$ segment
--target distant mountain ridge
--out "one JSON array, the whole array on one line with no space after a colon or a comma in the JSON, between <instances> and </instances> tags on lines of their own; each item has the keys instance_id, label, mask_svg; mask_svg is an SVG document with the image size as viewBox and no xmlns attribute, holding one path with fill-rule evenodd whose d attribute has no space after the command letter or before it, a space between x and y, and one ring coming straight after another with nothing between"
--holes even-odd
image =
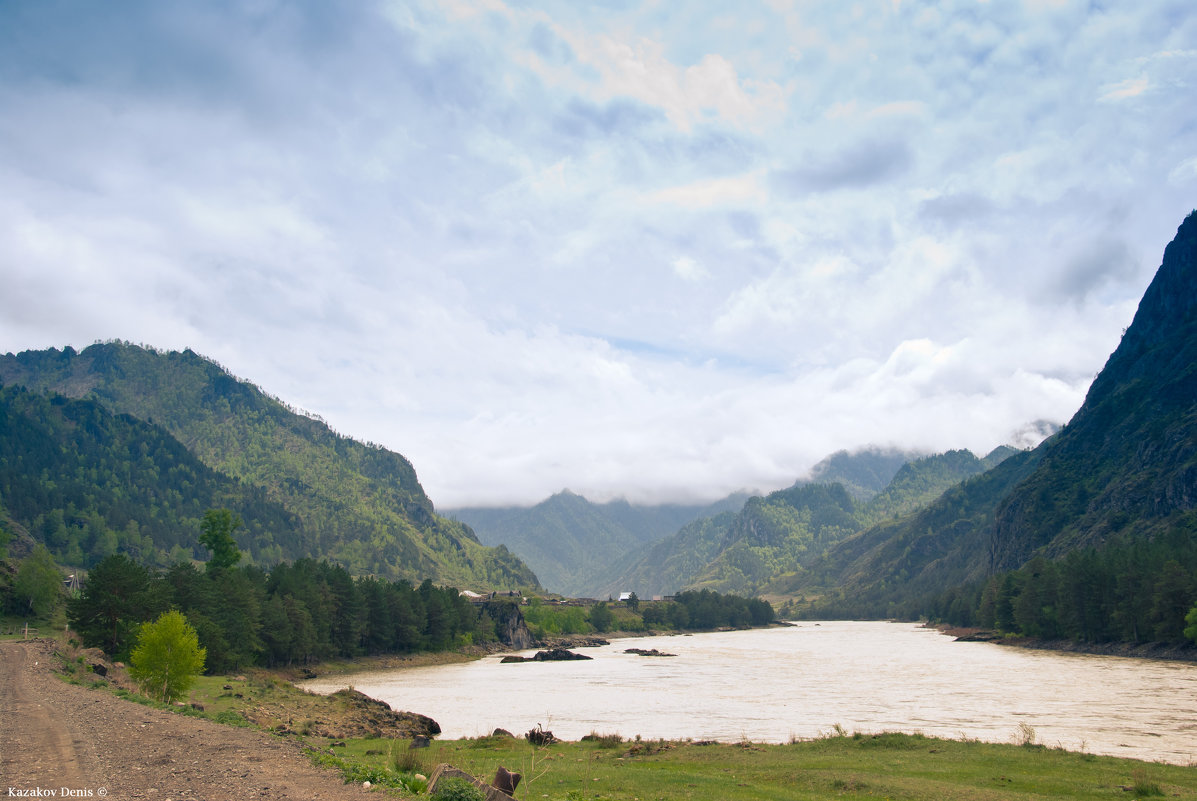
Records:
<instances>
[{"instance_id":1,"label":"distant mountain ridge","mask_svg":"<svg viewBox=\"0 0 1197 801\"><path fill-rule=\"evenodd\" d=\"M625 557L604 574L601 595L633 590L643 597L667 594L690 587L737 593L775 592L804 571L826 550L882 516L905 513L928 502L966 477L980 473L1016 452L1010 448L999 448L982 460L963 450L928 456L918 452L869 447L852 453L841 451L818 463L808 478L801 479L789 488L747 500L739 510L693 521L673 535Z\"/></svg>"},{"instance_id":2,"label":"distant mountain ridge","mask_svg":"<svg viewBox=\"0 0 1197 801\"><path fill-rule=\"evenodd\" d=\"M751 498L745 491L706 505L669 504L632 505L622 499L598 505L566 489L532 507L477 507L446 510L446 514L471 526L482 542L492 545L504 544L528 563L548 588L563 594L586 597L608 597L633 588L646 597L676 591L694 581L711 560L718 556L723 533L714 531L710 518L723 519L724 513L732 512L724 528ZM840 483L857 500L867 500L882 491L900 468L923 452L877 447L839 452L819 462L800 483Z\"/></svg>"},{"instance_id":3,"label":"distant mountain ridge","mask_svg":"<svg viewBox=\"0 0 1197 801\"><path fill-rule=\"evenodd\" d=\"M531 507L470 507L445 510L445 514L470 526L482 542L493 546L503 545L523 559L534 571L544 586L554 592L577 597L605 597L609 594L604 577L612 566L638 550L671 534L690 521L741 505L747 495L734 495L712 504L698 505L673 504L633 505L622 499L598 505L567 489Z\"/></svg>"},{"instance_id":4,"label":"distant mountain ridge","mask_svg":"<svg viewBox=\"0 0 1197 801\"><path fill-rule=\"evenodd\" d=\"M823 484L839 483L857 501L866 501L886 489L897 473L909 462L930 454L926 452L874 446L851 451L841 450L825 458L815 465L807 478L799 480L796 484L816 483Z\"/></svg>"},{"instance_id":5,"label":"distant mountain ridge","mask_svg":"<svg viewBox=\"0 0 1197 801\"><path fill-rule=\"evenodd\" d=\"M76 352L71 348L0 355L0 383L98 404L108 411L158 426L210 469L260 490L266 500L302 521L305 554L337 560L352 571L413 580L428 578L461 586L502 589L538 586L534 573L505 549L482 546L469 528L439 516L420 485L413 466L399 454L338 435L321 421L297 413L251 384L237 379L215 363L190 351L162 352L124 343L104 343Z\"/></svg>"}]
</instances>

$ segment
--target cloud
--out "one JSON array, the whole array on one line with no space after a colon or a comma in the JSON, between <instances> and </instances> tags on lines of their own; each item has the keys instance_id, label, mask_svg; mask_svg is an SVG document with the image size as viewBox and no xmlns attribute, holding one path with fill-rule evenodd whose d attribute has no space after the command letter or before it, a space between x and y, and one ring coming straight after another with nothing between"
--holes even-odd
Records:
<instances>
[{"instance_id":1,"label":"cloud","mask_svg":"<svg viewBox=\"0 0 1197 801\"><path fill-rule=\"evenodd\" d=\"M753 127L762 117L780 110L785 90L771 81L741 81L733 64L720 54L708 52L696 63L685 66L675 64L667 58L662 44L647 37L631 41L620 38L572 33L570 43L579 60L595 69L600 77L598 83L589 89L598 96L609 98L628 97L660 109L677 128L687 132L700 122L713 119L736 126Z\"/></svg>"},{"instance_id":2,"label":"cloud","mask_svg":"<svg viewBox=\"0 0 1197 801\"><path fill-rule=\"evenodd\" d=\"M51 1L0 5L0 340L8 351L118 338L199 350L344 431L405 453L437 504L538 499L566 485L592 496L705 497L740 487L784 487L830 451L871 443L990 449L1029 420L1066 420L1117 340L1192 197L1196 19L1163 0L1092 11L1078 4L887 5L859 14L848 4L749 3L732 14L710 6L392 2L374 5L125 3L118 17L103 8Z\"/></svg>"},{"instance_id":3,"label":"cloud","mask_svg":"<svg viewBox=\"0 0 1197 801\"><path fill-rule=\"evenodd\" d=\"M772 174L772 184L781 191L793 194L863 188L887 181L906 172L914 163L914 155L907 143L900 140L868 140L826 153L809 156L797 165L777 170Z\"/></svg>"},{"instance_id":4,"label":"cloud","mask_svg":"<svg viewBox=\"0 0 1197 801\"><path fill-rule=\"evenodd\" d=\"M1103 236L1096 236L1093 241L1087 243L1066 262L1053 278L1050 292L1053 299L1079 302L1110 285L1129 281L1137 276L1137 264L1126 244Z\"/></svg>"},{"instance_id":5,"label":"cloud","mask_svg":"<svg viewBox=\"0 0 1197 801\"><path fill-rule=\"evenodd\" d=\"M1174 184L1181 184L1194 181L1197 177L1197 156L1185 160L1172 169L1168 174L1168 182Z\"/></svg>"},{"instance_id":6,"label":"cloud","mask_svg":"<svg viewBox=\"0 0 1197 801\"><path fill-rule=\"evenodd\" d=\"M1116 102L1138 97L1148 90L1151 82L1145 77L1126 79L1113 84L1109 84L1103 87L1103 93L1097 99L1101 102Z\"/></svg>"},{"instance_id":7,"label":"cloud","mask_svg":"<svg viewBox=\"0 0 1197 801\"><path fill-rule=\"evenodd\" d=\"M649 193L645 198L646 203L668 204L691 208L708 208L720 206L760 206L768 200L768 193L760 180L759 176L754 174L701 181L681 186L670 187Z\"/></svg>"},{"instance_id":8,"label":"cloud","mask_svg":"<svg viewBox=\"0 0 1197 801\"><path fill-rule=\"evenodd\" d=\"M672 263L672 267L675 274L680 278L686 281L695 282L703 280L709 277L710 273L692 258L685 256L676 258Z\"/></svg>"},{"instance_id":9,"label":"cloud","mask_svg":"<svg viewBox=\"0 0 1197 801\"><path fill-rule=\"evenodd\" d=\"M935 196L922 201L919 208L921 215L926 219L953 227L967 222L975 224L995 212L995 204L986 196L977 192L963 192Z\"/></svg>"}]
</instances>

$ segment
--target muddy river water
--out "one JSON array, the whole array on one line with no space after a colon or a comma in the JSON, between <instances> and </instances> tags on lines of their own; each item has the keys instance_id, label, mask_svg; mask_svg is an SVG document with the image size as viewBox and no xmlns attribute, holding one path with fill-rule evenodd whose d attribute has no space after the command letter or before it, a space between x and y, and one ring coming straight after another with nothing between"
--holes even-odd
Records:
<instances>
[{"instance_id":1,"label":"muddy river water","mask_svg":"<svg viewBox=\"0 0 1197 801\"><path fill-rule=\"evenodd\" d=\"M906 731L935 736L1016 743L1031 735L1039 743L1078 751L1197 765L1197 664L1027 650L984 643L965 643L917 625L873 622L802 622L793 627L619 640L600 648L576 649L593 660L500 665L498 656L461 664L356 674L331 680L315 679L301 685L321 693L351 686L396 708L429 715L440 723L445 738L474 737L500 727L521 734L538 724L571 741L592 732L675 739L778 742L819 736L841 726L846 732ZM675 657L647 657L624 653L629 648L658 649Z\"/></svg>"}]
</instances>

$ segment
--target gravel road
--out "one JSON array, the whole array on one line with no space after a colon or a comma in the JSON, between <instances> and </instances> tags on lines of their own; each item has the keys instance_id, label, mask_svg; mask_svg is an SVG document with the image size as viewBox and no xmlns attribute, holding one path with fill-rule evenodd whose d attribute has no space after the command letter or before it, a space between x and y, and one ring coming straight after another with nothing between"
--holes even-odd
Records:
<instances>
[{"instance_id":1,"label":"gravel road","mask_svg":"<svg viewBox=\"0 0 1197 801\"><path fill-rule=\"evenodd\" d=\"M370 792L357 785L344 785L338 774L312 765L297 743L255 730L229 727L135 704L106 693L68 684L53 674L53 645L50 641L0 642L0 797L104 798L119 801L142 798L158 801L238 799L365 799Z\"/></svg>"}]
</instances>

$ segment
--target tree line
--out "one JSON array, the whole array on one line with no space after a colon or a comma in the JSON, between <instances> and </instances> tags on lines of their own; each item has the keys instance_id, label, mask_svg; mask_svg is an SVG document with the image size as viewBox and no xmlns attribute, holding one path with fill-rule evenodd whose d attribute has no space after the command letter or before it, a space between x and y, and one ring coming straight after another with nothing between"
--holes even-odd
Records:
<instances>
[{"instance_id":1,"label":"tree line","mask_svg":"<svg viewBox=\"0 0 1197 801\"><path fill-rule=\"evenodd\" d=\"M657 629L684 630L709 630L723 628L744 628L767 625L775 621L775 612L769 603L759 598L750 598L703 589L681 592L667 600L655 601L640 601L634 592L626 602L598 602L587 608L575 605L554 605L533 597L522 612L532 633L539 637L619 631L639 632Z\"/></svg>"},{"instance_id":2,"label":"tree line","mask_svg":"<svg viewBox=\"0 0 1197 801\"><path fill-rule=\"evenodd\" d=\"M1077 549L1054 561L1038 555L1019 569L994 575L988 579L944 592L928 602L924 613L932 619L960 626L976 626L1034 638L1074 640L1084 642L1162 642L1178 644L1197 640L1197 542L1194 538L1195 520L1185 519L1150 540L1119 538L1100 548Z\"/></svg>"},{"instance_id":3,"label":"tree line","mask_svg":"<svg viewBox=\"0 0 1197 801\"><path fill-rule=\"evenodd\" d=\"M159 574L123 554L113 554L91 569L81 595L68 601L68 621L88 647L99 647L116 658L126 660L141 625L174 608L183 614L198 634L200 645L207 650L207 671L214 673L234 671L248 665L273 666L303 664L335 657L442 650L458 645L497 640L495 626L485 609L472 604L454 588L434 586L430 579L415 587L401 581L388 581L372 577L353 577L341 566L306 558L267 569L251 566L200 569L190 563L177 563Z\"/></svg>"}]
</instances>

